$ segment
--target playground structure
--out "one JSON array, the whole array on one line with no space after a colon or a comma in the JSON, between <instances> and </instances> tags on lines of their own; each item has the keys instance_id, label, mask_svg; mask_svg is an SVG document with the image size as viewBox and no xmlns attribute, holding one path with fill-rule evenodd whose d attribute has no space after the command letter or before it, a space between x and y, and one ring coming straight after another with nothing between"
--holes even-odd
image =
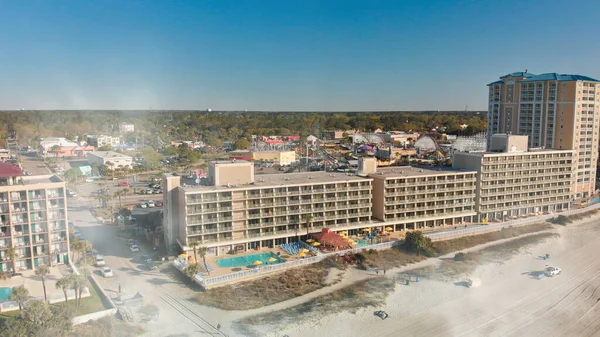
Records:
<instances>
[{"instance_id":1,"label":"playground structure","mask_svg":"<svg viewBox=\"0 0 600 337\"><path fill-rule=\"evenodd\" d=\"M456 140L453 144L451 148L452 152L461 152L482 151L486 151L487 137L487 133L479 133L472 136L458 136Z\"/></svg>"}]
</instances>

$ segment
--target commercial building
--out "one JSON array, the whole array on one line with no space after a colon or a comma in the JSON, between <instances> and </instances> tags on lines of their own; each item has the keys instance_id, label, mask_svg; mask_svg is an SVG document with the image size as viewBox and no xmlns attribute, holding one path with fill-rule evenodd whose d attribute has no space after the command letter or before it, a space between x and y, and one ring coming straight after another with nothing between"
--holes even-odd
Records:
<instances>
[{"instance_id":1,"label":"commercial building","mask_svg":"<svg viewBox=\"0 0 600 337\"><path fill-rule=\"evenodd\" d=\"M133 132L135 131L135 127L134 124L130 123L122 122L123 123L119 123L119 132L124 133Z\"/></svg>"},{"instance_id":2,"label":"commercial building","mask_svg":"<svg viewBox=\"0 0 600 337\"><path fill-rule=\"evenodd\" d=\"M573 198L586 197L594 193L599 140L598 135L600 111L600 81L586 76L551 73L537 75L526 72L517 72L500 77L500 80L489 84L488 145L493 134L529 135L528 148L563 149L574 150Z\"/></svg>"},{"instance_id":3,"label":"commercial building","mask_svg":"<svg viewBox=\"0 0 600 337\"><path fill-rule=\"evenodd\" d=\"M163 179L164 222L165 241L188 252L190 242L197 241L210 248L210 254L224 254L231 251L253 249L261 247L271 247L291 241L310 232L318 232L327 227L337 230L370 227L371 219L371 178L365 178L338 173L321 172L259 175L254 178L252 163L246 162L213 162L209 168L209 181L213 182L213 186L181 186L179 176L165 175Z\"/></svg>"},{"instance_id":4,"label":"commercial building","mask_svg":"<svg viewBox=\"0 0 600 337\"><path fill-rule=\"evenodd\" d=\"M110 170L127 168L131 169L133 166L133 157L125 155L112 151L98 151L87 154L88 163L91 165L95 165L99 167L104 165Z\"/></svg>"},{"instance_id":5,"label":"commercial building","mask_svg":"<svg viewBox=\"0 0 600 337\"><path fill-rule=\"evenodd\" d=\"M541 149L527 150L528 141L526 136L492 135L490 145L490 152L455 153L453 159L453 167L472 170L478 172L475 207L481 221L504 220L525 216L567 210L571 201L574 154L575 150L545 150Z\"/></svg>"},{"instance_id":6,"label":"commercial building","mask_svg":"<svg viewBox=\"0 0 600 337\"><path fill-rule=\"evenodd\" d=\"M391 226L396 230L410 230L449 225L456 225L468 222L476 221L475 201L476 193L476 180L477 172L473 170L442 168L431 169L406 166L377 168L376 172L367 175L373 179L373 188L372 211L374 217L385 222L386 227Z\"/></svg>"},{"instance_id":7,"label":"commercial building","mask_svg":"<svg viewBox=\"0 0 600 337\"><path fill-rule=\"evenodd\" d=\"M229 160L247 160L260 161L271 162L277 165L286 166L291 164L297 162L296 155L296 151L257 151L238 150L234 151L229 151Z\"/></svg>"},{"instance_id":8,"label":"commercial building","mask_svg":"<svg viewBox=\"0 0 600 337\"><path fill-rule=\"evenodd\" d=\"M102 146L109 145L114 147L120 144L120 137L103 135L88 135L87 138L87 143L90 145L97 147L97 148Z\"/></svg>"},{"instance_id":9,"label":"commercial building","mask_svg":"<svg viewBox=\"0 0 600 337\"><path fill-rule=\"evenodd\" d=\"M24 176L23 172L18 168L6 163L0 163L0 271L34 269L41 265L67 264L69 256L69 240L66 202L65 183L57 177L52 175L38 176ZM10 255L10 249L14 249L14 260Z\"/></svg>"}]
</instances>

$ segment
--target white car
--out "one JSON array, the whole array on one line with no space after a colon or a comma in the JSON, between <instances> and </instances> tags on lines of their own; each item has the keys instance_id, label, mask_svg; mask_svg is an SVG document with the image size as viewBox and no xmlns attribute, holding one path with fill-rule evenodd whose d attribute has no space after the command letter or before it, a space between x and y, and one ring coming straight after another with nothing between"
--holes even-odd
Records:
<instances>
[{"instance_id":1,"label":"white car","mask_svg":"<svg viewBox=\"0 0 600 337\"><path fill-rule=\"evenodd\" d=\"M94 180L89 178L88 178L84 180L86 181L84 182L89 183L94 182Z\"/></svg>"},{"instance_id":2,"label":"white car","mask_svg":"<svg viewBox=\"0 0 600 337\"><path fill-rule=\"evenodd\" d=\"M103 256L99 255L96 255L95 260L95 265L99 267L101 267L105 266L105 262Z\"/></svg>"},{"instance_id":3,"label":"white car","mask_svg":"<svg viewBox=\"0 0 600 337\"><path fill-rule=\"evenodd\" d=\"M150 208L154 208L155 206L155 205L154 201L150 200L147 202L147 206Z\"/></svg>"},{"instance_id":4,"label":"white car","mask_svg":"<svg viewBox=\"0 0 600 337\"><path fill-rule=\"evenodd\" d=\"M130 246L131 253L132 252L139 252L139 247L136 245L134 244Z\"/></svg>"},{"instance_id":5,"label":"white car","mask_svg":"<svg viewBox=\"0 0 600 337\"><path fill-rule=\"evenodd\" d=\"M102 273L103 277L107 278L109 277L113 277L113 273L111 269L109 267L105 267L102 269Z\"/></svg>"},{"instance_id":6,"label":"white car","mask_svg":"<svg viewBox=\"0 0 600 337\"><path fill-rule=\"evenodd\" d=\"M544 270L544 274L549 277L550 277L562 274L561 273L561 269L560 268L549 266L551 267L546 267Z\"/></svg>"},{"instance_id":7,"label":"white car","mask_svg":"<svg viewBox=\"0 0 600 337\"><path fill-rule=\"evenodd\" d=\"M149 206L145 203L140 203L140 208L144 209L148 207Z\"/></svg>"}]
</instances>

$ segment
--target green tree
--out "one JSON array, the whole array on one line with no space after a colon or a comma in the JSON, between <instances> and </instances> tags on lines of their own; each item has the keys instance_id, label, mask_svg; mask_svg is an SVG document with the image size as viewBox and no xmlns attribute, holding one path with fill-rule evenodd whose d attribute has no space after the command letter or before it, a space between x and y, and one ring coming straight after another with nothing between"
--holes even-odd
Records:
<instances>
[{"instance_id":1,"label":"green tree","mask_svg":"<svg viewBox=\"0 0 600 337\"><path fill-rule=\"evenodd\" d=\"M189 244L190 248L192 248L194 256L194 260L196 264L198 263L197 254L198 248L200 247L200 243L197 241L193 241Z\"/></svg>"},{"instance_id":2,"label":"green tree","mask_svg":"<svg viewBox=\"0 0 600 337\"><path fill-rule=\"evenodd\" d=\"M45 304L46 303L48 302L47 295L45 280L45 276L49 274L50 270L48 266L46 265L41 265L36 268L35 273L36 275L41 277L43 288Z\"/></svg>"},{"instance_id":3,"label":"green tree","mask_svg":"<svg viewBox=\"0 0 600 337\"><path fill-rule=\"evenodd\" d=\"M77 311L80 307L81 299L81 296L83 292L83 290L86 285L86 281L84 277L80 275L73 274L70 276L71 282L71 288L74 290L76 298L76 305Z\"/></svg>"},{"instance_id":4,"label":"green tree","mask_svg":"<svg viewBox=\"0 0 600 337\"><path fill-rule=\"evenodd\" d=\"M206 262L206 254L208 253L209 249L208 247L203 246L198 248L198 253L201 257L203 261L205 268L205 269L209 276L210 274L210 270L209 272L208 266Z\"/></svg>"},{"instance_id":5,"label":"green tree","mask_svg":"<svg viewBox=\"0 0 600 337\"><path fill-rule=\"evenodd\" d=\"M190 264L192 265L188 265L184 270L184 273L189 277L193 279L194 276L200 272L200 266L199 268L198 264Z\"/></svg>"},{"instance_id":6,"label":"green tree","mask_svg":"<svg viewBox=\"0 0 600 337\"><path fill-rule=\"evenodd\" d=\"M63 291L65 298L65 305L68 301L68 290L71 289L72 285L72 278L69 276L65 276L57 280L57 281L55 285L56 289L60 289Z\"/></svg>"},{"instance_id":7,"label":"green tree","mask_svg":"<svg viewBox=\"0 0 600 337\"><path fill-rule=\"evenodd\" d=\"M16 272L17 269L16 264L16 258L17 254L16 249L17 248L11 247L9 248L8 248L5 254L6 258L7 258L11 261L13 266L13 270Z\"/></svg>"},{"instance_id":8,"label":"green tree","mask_svg":"<svg viewBox=\"0 0 600 337\"><path fill-rule=\"evenodd\" d=\"M83 175L80 169L78 168L71 168L65 172L65 179L69 182L75 184L76 184Z\"/></svg>"},{"instance_id":9,"label":"green tree","mask_svg":"<svg viewBox=\"0 0 600 337\"><path fill-rule=\"evenodd\" d=\"M32 300L27 302L23 311L22 315L23 319L24 319L34 324L38 325L42 325L48 321L52 317L52 313L47 303L37 300Z\"/></svg>"},{"instance_id":10,"label":"green tree","mask_svg":"<svg viewBox=\"0 0 600 337\"><path fill-rule=\"evenodd\" d=\"M17 302L18 306L19 306L19 310L22 310L24 304L29 298L29 292L22 284L21 286L17 286L12 288L12 292L9 296L9 300Z\"/></svg>"},{"instance_id":11,"label":"green tree","mask_svg":"<svg viewBox=\"0 0 600 337\"><path fill-rule=\"evenodd\" d=\"M163 156L161 155L155 150L151 147L144 147L142 151L142 157L144 161L148 168L153 169L157 169L155 168L159 167L160 162L163 158Z\"/></svg>"},{"instance_id":12,"label":"green tree","mask_svg":"<svg viewBox=\"0 0 600 337\"><path fill-rule=\"evenodd\" d=\"M49 151L53 156L53 160L57 160L61 149L62 148L58 145L53 145Z\"/></svg>"},{"instance_id":13,"label":"green tree","mask_svg":"<svg viewBox=\"0 0 600 337\"><path fill-rule=\"evenodd\" d=\"M405 239L404 246L407 251L420 255L424 255L429 257L433 256L435 251L432 242L430 238L425 236L421 231L411 231L406 234Z\"/></svg>"},{"instance_id":14,"label":"green tree","mask_svg":"<svg viewBox=\"0 0 600 337\"><path fill-rule=\"evenodd\" d=\"M236 140L233 145L233 148L237 150L242 150L249 149L251 145L246 138L240 138Z\"/></svg>"},{"instance_id":15,"label":"green tree","mask_svg":"<svg viewBox=\"0 0 600 337\"><path fill-rule=\"evenodd\" d=\"M113 147L109 144L104 144L106 145L103 145L97 148L97 151L113 151Z\"/></svg>"}]
</instances>

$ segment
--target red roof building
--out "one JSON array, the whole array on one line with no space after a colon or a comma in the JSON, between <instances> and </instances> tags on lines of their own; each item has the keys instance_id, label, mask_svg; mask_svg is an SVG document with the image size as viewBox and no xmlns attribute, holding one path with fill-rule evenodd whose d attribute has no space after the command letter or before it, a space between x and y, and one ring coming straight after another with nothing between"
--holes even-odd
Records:
<instances>
[{"instance_id":1,"label":"red roof building","mask_svg":"<svg viewBox=\"0 0 600 337\"><path fill-rule=\"evenodd\" d=\"M321 233L311 234L312 237L318 241L323 245L336 248L351 248L350 243L343 237L333 232L328 228L323 228Z\"/></svg>"},{"instance_id":2,"label":"red roof building","mask_svg":"<svg viewBox=\"0 0 600 337\"><path fill-rule=\"evenodd\" d=\"M0 178L6 178L11 177L24 176L24 174L22 170L18 167L8 163L4 163L0 162Z\"/></svg>"}]
</instances>

